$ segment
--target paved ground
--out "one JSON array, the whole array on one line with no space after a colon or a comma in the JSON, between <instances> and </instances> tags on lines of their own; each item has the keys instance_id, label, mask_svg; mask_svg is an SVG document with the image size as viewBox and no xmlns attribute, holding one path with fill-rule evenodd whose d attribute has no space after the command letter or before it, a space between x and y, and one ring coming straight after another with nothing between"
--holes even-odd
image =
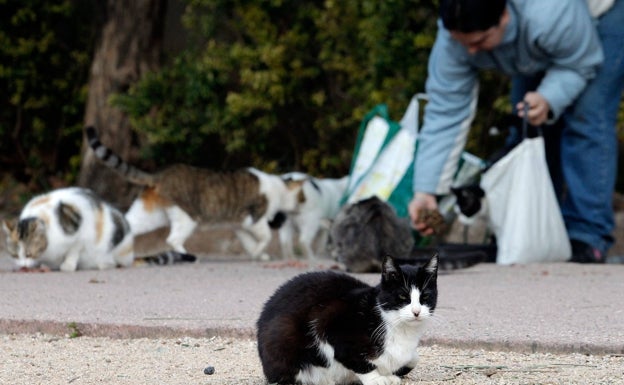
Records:
<instances>
[{"instance_id":1,"label":"paved ground","mask_svg":"<svg viewBox=\"0 0 624 385\"><path fill-rule=\"evenodd\" d=\"M152 384L265 385L256 351L254 324L263 303L277 286L289 278L304 271L330 266L289 266L241 261L241 251L229 229L208 228L189 240L191 253L209 249L212 253L199 264L183 266L60 273L13 273L12 263L4 253L4 239L0 236L0 385L65 384L104 384L137 385ZM586 266L567 264L516 266L482 265L441 275L439 280L440 298L435 320L419 349L422 361L401 385L536 384L622 384L624 376L624 265ZM617 241L611 252L620 263L624 262L624 212L620 207L615 234ZM145 253L163 249L166 231L141 240ZM363 279L373 284L379 280L377 275L359 275ZM215 375L208 376L202 372L206 366L215 366Z\"/></svg>"},{"instance_id":2,"label":"paved ground","mask_svg":"<svg viewBox=\"0 0 624 385\"><path fill-rule=\"evenodd\" d=\"M255 347L254 326L262 305L277 286L296 274L330 265L301 266L296 264L247 262L228 255L218 255L216 260L181 266L150 267L68 273L14 273L7 258L0 258L0 348L0 384L143 384L147 383L236 385L264 383ZM419 368L403 384L612 384L624 377L624 265L586 266L563 264L507 266L486 264L439 275L439 305L433 325L424 338ZM203 367L213 364L218 371L212 376L203 375ZM378 275L366 274L357 277L376 284Z\"/></svg>"},{"instance_id":3,"label":"paved ground","mask_svg":"<svg viewBox=\"0 0 624 385\"><path fill-rule=\"evenodd\" d=\"M74 325L83 334L93 336L132 337L181 336L193 337L232 336L253 338L255 323L262 305L277 286L296 274L319 267L298 268L286 267L279 263L223 262L218 261L179 266L134 268L103 271L80 271L73 273L24 273L0 272L0 327L5 332L29 332L68 333L69 325ZM508 267L485 264L439 276L439 305L434 326L426 336L425 343L462 347L498 349L528 352L567 352L624 354L624 265L586 266L563 264L515 266ZM367 274L358 276L372 284L378 281L378 275Z\"/></svg>"}]
</instances>

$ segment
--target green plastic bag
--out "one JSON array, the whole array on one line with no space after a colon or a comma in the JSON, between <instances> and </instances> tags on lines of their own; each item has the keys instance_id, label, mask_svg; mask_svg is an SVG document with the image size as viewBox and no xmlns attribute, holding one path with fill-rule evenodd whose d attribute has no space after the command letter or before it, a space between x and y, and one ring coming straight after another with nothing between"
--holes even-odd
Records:
<instances>
[{"instance_id":1,"label":"green plastic bag","mask_svg":"<svg viewBox=\"0 0 624 385\"><path fill-rule=\"evenodd\" d=\"M342 204L349 204L375 195L387 202L393 207L399 217L408 217L408 206L413 196L413 180L415 155L418 148L418 129L420 122L420 103L427 100L426 94L416 94L412 99L401 121L397 122L390 119L386 104L376 105L364 118L359 128L351 166L349 181ZM454 187L477 182L485 165L483 160L467 152L462 152L453 181ZM456 197L452 194L442 197L439 203L439 210L450 224L456 215L453 209Z\"/></svg>"},{"instance_id":2,"label":"green plastic bag","mask_svg":"<svg viewBox=\"0 0 624 385\"><path fill-rule=\"evenodd\" d=\"M386 104L381 104L374 107L364 118L359 129L350 171L350 176L343 203L350 204L374 195L387 202L393 207L399 217L408 217L407 207L413 195L412 186L414 158L417 148L417 126L401 124L390 119ZM418 100L415 96L406 113L406 117L413 112L417 113L414 119L418 120Z\"/></svg>"}]
</instances>

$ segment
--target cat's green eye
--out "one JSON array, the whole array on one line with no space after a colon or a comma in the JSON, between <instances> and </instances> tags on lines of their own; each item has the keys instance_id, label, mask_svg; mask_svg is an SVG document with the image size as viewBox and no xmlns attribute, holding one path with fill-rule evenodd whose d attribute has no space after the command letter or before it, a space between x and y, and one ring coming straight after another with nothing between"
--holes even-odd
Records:
<instances>
[{"instance_id":1,"label":"cat's green eye","mask_svg":"<svg viewBox=\"0 0 624 385\"><path fill-rule=\"evenodd\" d=\"M403 294L400 294L399 297L400 300L406 300L408 299L407 295Z\"/></svg>"}]
</instances>

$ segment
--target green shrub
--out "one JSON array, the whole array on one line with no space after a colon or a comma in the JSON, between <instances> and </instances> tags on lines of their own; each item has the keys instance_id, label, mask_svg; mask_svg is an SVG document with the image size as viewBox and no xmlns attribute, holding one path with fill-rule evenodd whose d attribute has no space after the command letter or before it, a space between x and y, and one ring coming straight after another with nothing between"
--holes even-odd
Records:
<instances>
[{"instance_id":1,"label":"green shrub","mask_svg":"<svg viewBox=\"0 0 624 385\"><path fill-rule=\"evenodd\" d=\"M94 4L90 1L0 0L0 87L3 91L0 95L2 107L0 115L0 166L20 180L41 188L49 187L53 177L69 181L75 177L77 170L82 132L82 121L87 89L86 85L96 27L94 23Z\"/></svg>"},{"instance_id":2,"label":"green shrub","mask_svg":"<svg viewBox=\"0 0 624 385\"><path fill-rule=\"evenodd\" d=\"M394 116L400 117L413 94L424 88L427 58L435 32L434 3L422 1L274 1L188 0L184 23L193 39L183 53L172 60L161 72L148 75L126 94L116 97L114 102L129 114L136 129L147 136L152 146L146 156L163 163L179 160L216 168L229 168L252 165L270 170L302 169L315 174L342 174L348 170L357 129L364 114L377 103L387 102Z\"/></svg>"}]
</instances>

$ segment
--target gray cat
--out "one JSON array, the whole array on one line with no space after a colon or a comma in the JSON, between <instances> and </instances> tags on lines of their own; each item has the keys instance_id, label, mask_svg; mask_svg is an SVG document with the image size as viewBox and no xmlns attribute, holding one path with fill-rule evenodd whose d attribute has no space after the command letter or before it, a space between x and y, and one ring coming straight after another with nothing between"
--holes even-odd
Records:
<instances>
[{"instance_id":1,"label":"gray cat","mask_svg":"<svg viewBox=\"0 0 624 385\"><path fill-rule=\"evenodd\" d=\"M332 257L344 265L348 271L357 273L381 271L381 264L384 257L388 255L396 256L400 259L408 258L414 246L414 240L408 220L404 218L399 218L392 207L375 196L344 206L335 219L330 231L332 246Z\"/></svg>"}]
</instances>

